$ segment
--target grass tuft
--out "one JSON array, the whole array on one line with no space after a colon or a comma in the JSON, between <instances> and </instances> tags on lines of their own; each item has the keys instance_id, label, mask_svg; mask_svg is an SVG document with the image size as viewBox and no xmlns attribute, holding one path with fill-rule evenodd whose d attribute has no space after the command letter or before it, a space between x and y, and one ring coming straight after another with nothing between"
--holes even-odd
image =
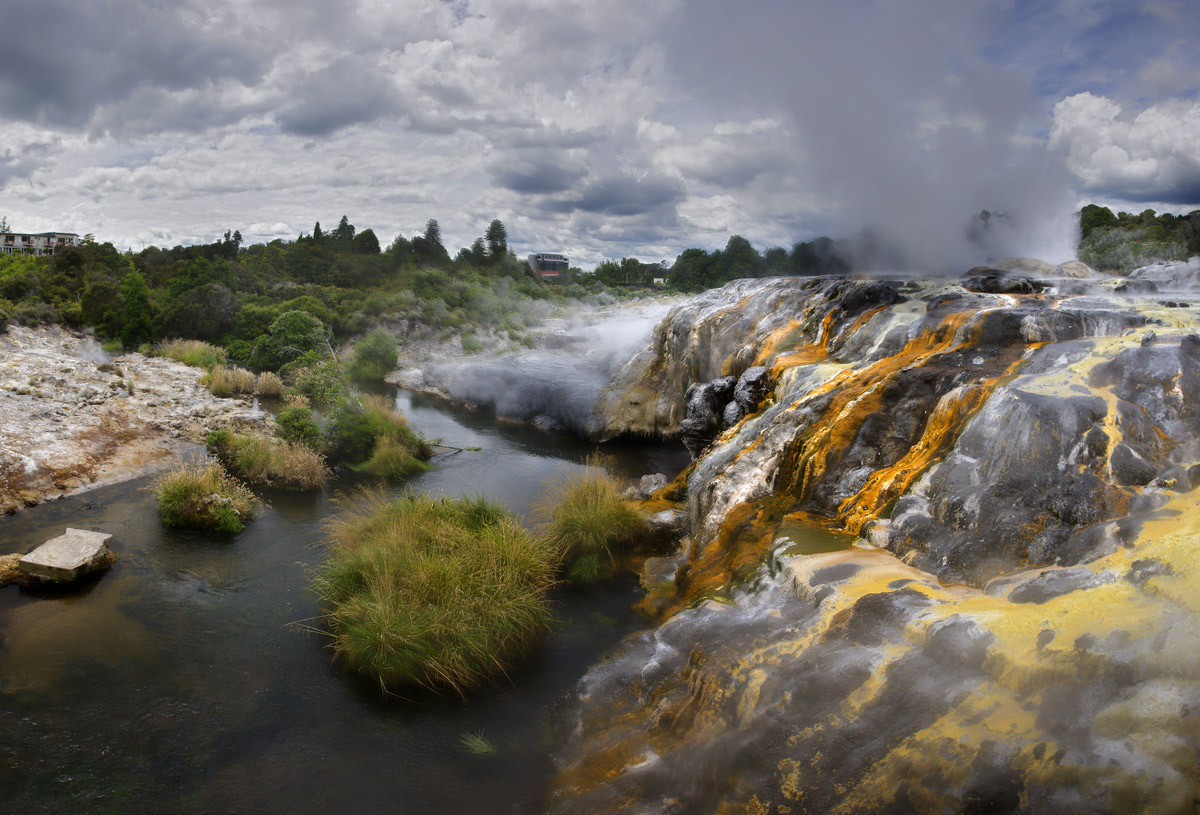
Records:
<instances>
[{"instance_id":1,"label":"grass tuft","mask_svg":"<svg viewBox=\"0 0 1200 815\"><path fill-rule=\"evenodd\" d=\"M158 500L158 509L163 521L169 526L200 529L211 529L231 533L240 532L256 512L260 502L248 488L229 475L219 463L211 461L199 462L192 461L183 463L158 478L151 488Z\"/></svg>"},{"instance_id":2,"label":"grass tuft","mask_svg":"<svg viewBox=\"0 0 1200 815\"><path fill-rule=\"evenodd\" d=\"M303 490L320 489L328 472L323 457L305 445L263 436L238 434L227 430L218 430L209 434L206 441L208 452L215 456L235 476L252 483Z\"/></svg>"},{"instance_id":3,"label":"grass tuft","mask_svg":"<svg viewBox=\"0 0 1200 815\"><path fill-rule=\"evenodd\" d=\"M255 391L256 377L251 371L238 367L228 368L223 365L216 365L201 380L216 397L228 397L238 394L251 393Z\"/></svg>"},{"instance_id":4,"label":"grass tuft","mask_svg":"<svg viewBox=\"0 0 1200 815\"><path fill-rule=\"evenodd\" d=\"M229 359L226 349L198 340L174 339L162 343L160 349L161 355L191 366L211 370L219 365L225 365Z\"/></svg>"},{"instance_id":5,"label":"grass tuft","mask_svg":"<svg viewBox=\"0 0 1200 815\"><path fill-rule=\"evenodd\" d=\"M417 495L388 500L381 492L368 492L327 525L332 556L314 578L313 587L324 602L337 656L353 671L379 681L385 691L411 685L462 692L498 678L548 632L549 614L545 594L553 583L558 563L555 547L525 531L505 509L482 499L454 499Z\"/></svg>"},{"instance_id":6,"label":"grass tuft","mask_svg":"<svg viewBox=\"0 0 1200 815\"><path fill-rule=\"evenodd\" d=\"M281 378L273 372L265 371L258 375L255 387L255 394L261 397L280 397L283 393L284 387Z\"/></svg>"},{"instance_id":7,"label":"grass tuft","mask_svg":"<svg viewBox=\"0 0 1200 815\"><path fill-rule=\"evenodd\" d=\"M545 520L541 526L541 533L560 550L568 579L574 585L588 585L611 573L614 565L613 548L631 544L647 531L644 519L621 499L618 483L594 462L589 462L589 469L583 473L571 476L553 485L539 501L537 511Z\"/></svg>"},{"instance_id":8,"label":"grass tuft","mask_svg":"<svg viewBox=\"0 0 1200 815\"><path fill-rule=\"evenodd\" d=\"M473 733L468 732L463 734L461 738L461 742L468 752L474 755L483 756L494 755L498 750L481 732Z\"/></svg>"}]
</instances>

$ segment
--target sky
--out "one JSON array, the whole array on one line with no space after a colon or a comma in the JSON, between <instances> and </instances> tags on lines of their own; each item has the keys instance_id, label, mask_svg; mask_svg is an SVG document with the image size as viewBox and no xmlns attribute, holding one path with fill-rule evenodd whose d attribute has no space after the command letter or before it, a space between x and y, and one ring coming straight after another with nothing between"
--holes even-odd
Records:
<instances>
[{"instance_id":1,"label":"sky","mask_svg":"<svg viewBox=\"0 0 1200 815\"><path fill-rule=\"evenodd\" d=\"M850 238L867 226L918 264L946 269L996 256L1031 255L1059 262L1072 255L1072 213L1088 201L1123 209L1186 212L1200 207L1200 7L1194 0L911 0L246 0L0 0L0 212L16 231L69 230L128 248L210 242L232 228L254 243L335 226L342 215L382 239L419 234L436 217L451 254L483 234L491 218L504 220L513 250L566 252L582 268L623 255L668 262L687 247L718 248L737 233L761 248L827 235ZM967 239L971 216L984 209L1005 214L985 236Z\"/></svg>"}]
</instances>

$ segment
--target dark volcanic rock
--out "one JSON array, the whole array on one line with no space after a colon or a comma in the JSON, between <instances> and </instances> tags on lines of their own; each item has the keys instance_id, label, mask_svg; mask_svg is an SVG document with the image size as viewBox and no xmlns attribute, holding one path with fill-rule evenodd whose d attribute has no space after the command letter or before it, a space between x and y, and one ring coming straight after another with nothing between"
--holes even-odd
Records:
<instances>
[{"instance_id":1,"label":"dark volcanic rock","mask_svg":"<svg viewBox=\"0 0 1200 815\"><path fill-rule=\"evenodd\" d=\"M754 413L762 401L771 390L771 380L769 368L763 366L753 366L742 373L735 386L734 393L734 400L741 409L744 415Z\"/></svg>"},{"instance_id":2,"label":"dark volcanic rock","mask_svg":"<svg viewBox=\"0 0 1200 815\"><path fill-rule=\"evenodd\" d=\"M1046 284L1028 277L1010 274L1002 270L978 267L969 271L962 285L969 291L993 294L1035 294L1048 288Z\"/></svg>"},{"instance_id":3,"label":"dark volcanic rock","mask_svg":"<svg viewBox=\"0 0 1200 815\"><path fill-rule=\"evenodd\" d=\"M686 418L679 424L679 435L685 446L694 457L712 441L722 428L724 408L731 400L737 381L735 377L727 376L705 383L696 383L689 387L685 395L687 410Z\"/></svg>"},{"instance_id":4,"label":"dark volcanic rock","mask_svg":"<svg viewBox=\"0 0 1200 815\"><path fill-rule=\"evenodd\" d=\"M1021 584L1008 595L1009 599L1016 603L1033 603L1040 604L1069 593L1088 589L1116 581L1116 577L1103 573L1097 573L1084 567L1074 567L1047 571Z\"/></svg>"}]
</instances>

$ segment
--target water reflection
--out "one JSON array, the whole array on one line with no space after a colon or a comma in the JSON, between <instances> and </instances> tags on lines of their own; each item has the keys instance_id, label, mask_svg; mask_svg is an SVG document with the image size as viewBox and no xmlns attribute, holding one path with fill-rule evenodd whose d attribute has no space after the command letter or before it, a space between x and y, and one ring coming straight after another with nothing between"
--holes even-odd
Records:
<instances>
[{"instance_id":1,"label":"water reflection","mask_svg":"<svg viewBox=\"0 0 1200 815\"><path fill-rule=\"evenodd\" d=\"M235 537L168 530L160 525L145 479L38 506L0 523L0 553L26 551L70 525L112 531L119 564L80 594L39 596L12 586L0 591L0 777L0 807L15 811L160 812L164 811L271 812L383 811L437 813L538 811L552 771L549 761L551 707L613 643L641 624L629 608L639 593L632 577L586 594L563 592L556 597L556 634L510 684L462 700L427 695L410 701L386 699L332 665L323 636L303 630L320 612L306 586L310 569L322 559L320 523L336 494L365 481L349 475L315 496L269 491L267 509ZM464 450L443 458L438 467L394 488L486 495L524 515L548 481L573 471L595 447L566 436L548 435L524 426L500 424L424 397L401 395L397 398L419 432ZM687 459L680 449L646 450L626 445L610 452L629 476L662 469L672 475ZM498 748L493 756L473 756L461 742L465 733L480 733Z\"/></svg>"}]
</instances>

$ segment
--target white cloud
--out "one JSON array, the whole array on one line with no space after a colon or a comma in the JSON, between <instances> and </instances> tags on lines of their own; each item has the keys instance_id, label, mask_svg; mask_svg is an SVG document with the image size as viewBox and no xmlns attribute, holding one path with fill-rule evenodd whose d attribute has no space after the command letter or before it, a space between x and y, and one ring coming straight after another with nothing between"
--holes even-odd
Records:
<instances>
[{"instance_id":1,"label":"white cloud","mask_svg":"<svg viewBox=\"0 0 1200 815\"><path fill-rule=\"evenodd\" d=\"M1173 99L1152 105L1131 117L1113 100L1087 92L1062 99L1054 106L1049 145L1064 152L1068 168L1079 180L1085 190L1111 197L1134 201L1162 201L1178 204L1200 204L1200 101Z\"/></svg>"}]
</instances>

